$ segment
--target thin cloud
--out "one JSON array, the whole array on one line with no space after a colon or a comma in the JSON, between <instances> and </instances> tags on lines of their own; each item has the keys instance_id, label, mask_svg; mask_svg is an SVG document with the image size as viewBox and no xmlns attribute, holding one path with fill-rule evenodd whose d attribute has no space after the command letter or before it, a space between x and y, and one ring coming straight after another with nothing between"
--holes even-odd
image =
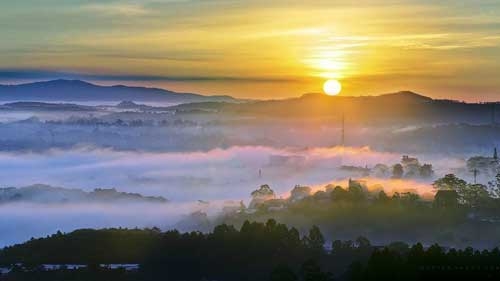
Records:
<instances>
[{"instance_id":1,"label":"thin cloud","mask_svg":"<svg viewBox=\"0 0 500 281\"><path fill-rule=\"evenodd\" d=\"M144 6L136 4L116 3L112 3L106 4L100 3L98 4L89 4L82 6L82 9L86 11L98 13L105 15L110 15L133 16L141 16L146 15L152 12L144 7Z\"/></svg>"},{"instance_id":2,"label":"thin cloud","mask_svg":"<svg viewBox=\"0 0 500 281\"><path fill-rule=\"evenodd\" d=\"M259 82L295 82L305 79L300 77L293 77L243 76L172 76L150 75L126 74L99 74L70 72L62 72L47 70L13 69L0 69L0 82L16 79L27 80L38 80L61 79L78 79L96 81L162 81L175 82L198 81L208 81Z\"/></svg>"}]
</instances>

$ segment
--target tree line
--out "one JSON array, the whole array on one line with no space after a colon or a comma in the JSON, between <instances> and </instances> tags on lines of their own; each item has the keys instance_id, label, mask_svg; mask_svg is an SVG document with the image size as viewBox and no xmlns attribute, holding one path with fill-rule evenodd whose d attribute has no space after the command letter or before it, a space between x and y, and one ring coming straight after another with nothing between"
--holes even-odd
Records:
<instances>
[{"instance_id":1,"label":"tree line","mask_svg":"<svg viewBox=\"0 0 500 281\"><path fill-rule=\"evenodd\" d=\"M372 280L422 280L436 277L445 278L452 276L477 276L482 280L499 276L500 253L498 249L478 251L471 248L459 249L446 249L436 244L426 248L420 242L411 246L403 242L393 242L383 247L373 245L366 237L359 237L353 241L327 240L318 227L312 226L304 236L295 228L278 223L274 219L263 223L246 221L240 229L224 224L217 226L210 233L193 232L181 233L175 230L163 232L158 229L125 229L79 230L65 234L59 232L46 238L33 239L23 244L4 248L0 253L0 264L13 267L12 271L0 280L169 280L260 280L283 281ZM118 269L114 270L98 267L103 263L140 263L140 270L132 272ZM40 264L87 264L86 268L75 270L65 269L46 271L41 268Z\"/></svg>"}]
</instances>

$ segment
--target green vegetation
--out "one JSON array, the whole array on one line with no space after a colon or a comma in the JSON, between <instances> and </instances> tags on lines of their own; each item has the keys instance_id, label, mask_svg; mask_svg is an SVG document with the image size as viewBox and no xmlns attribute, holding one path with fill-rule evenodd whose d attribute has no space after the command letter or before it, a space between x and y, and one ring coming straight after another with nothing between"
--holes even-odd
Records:
<instances>
[{"instance_id":1,"label":"green vegetation","mask_svg":"<svg viewBox=\"0 0 500 281\"><path fill-rule=\"evenodd\" d=\"M84 229L65 234L59 232L46 238L32 239L24 244L7 247L0 251L0 264L13 270L6 275L0 276L0 280L123 280L127 281L170 280L222 280L322 281L333 280L410 280L461 278L497 279L500 274L500 252L496 247L499 243L500 226L495 217L500 207L496 196L483 185L470 184L451 174L435 181L434 185L438 190L434 200L424 200L414 193L404 192L389 195L382 190L368 192L364 182L351 180L347 188L330 186L313 194L310 188L296 185L290 199L276 199L273 190L266 184L253 194L254 198L251 209L238 208L219 218L213 230L207 233L195 232L180 233L176 230L163 232L159 229L106 229L100 230ZM98 264L140 264L139 271L103 268ZM84 268L45 270L43 264L73 264L88 265ZM475 250L468 245L490 250ZM491 186L500 185L495 181Z\"/></svg>"},{"instance_id":2,"label":"green vegetation","mask_svg":"<svg viewBox=\"0 0 500 281\"><path fill-rule=\"evenodd\" d=\"M264 222L271 218L305 232L311 225L317 225L330 237L347 240L362 235L379 244L384 244L395 240L413 243L420 242L427 244L440 243L448 247L466 247L472 245L480 247L494 247L500 245L500 201L493 188L478 184L470 184L450 173L434 182L437 192L434 200L424 199L412 192L402 192L389 195L382 190L368 192L363 182L351 180L347 188L328 186L323 190L312 193L305 187L295 187L289 199L272 199L256 204L252 201L251 210L227 213L215 221L214 225L222 223L240 226L247 220ZM491 182L490 186L500 186L498 182Z\"/></svg>"},{"instance_id":3,"label":"green vegetation","mask_svg":"<svg viewBox=\"0 0 500 281\"><path fill-rule=\"evenodd\" d=\"M403 242L393 242L384 247L374 246L366 237L359 237L354 241L333 240L330 247L324 247L328 243L318 227L312 227L307 234L301 237L297 229L270 220L265 223L247 222L238 230L228 225L218 225L212 232L205 234L197 232L181 233L174 231L161 232L156 229L133 230L123 229L81 230L66 234L58 233L46 238L34 239L23 244L5 248L0 253L0 263L6 266L16 264L10 273L0 278L0 280L134 280L262 280L285 281L370 280L421 280L435 277L446 278L453 276L474 276L482 280L499 277L500 252L497 248L480 252L471 248L461 250L445 249L436 244L426 249L420 243L410 246ZM98 263L120 263L132 262L141 264L138 271L101 268ZM41 264L64 264L68 263L87 264L87 268L73 269L44 270Z\"/></svg>"}]
</instances>

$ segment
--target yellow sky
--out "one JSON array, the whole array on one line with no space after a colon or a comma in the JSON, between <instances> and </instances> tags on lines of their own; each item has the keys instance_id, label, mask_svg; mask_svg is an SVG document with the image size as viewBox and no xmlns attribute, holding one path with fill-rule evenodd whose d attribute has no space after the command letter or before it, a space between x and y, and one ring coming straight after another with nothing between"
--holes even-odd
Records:
<instances>
[{"instance_id":1,"label":"yellow sky","mask_svg":"<svg viewBox=\"0 0 500 281\"><path fill-rule=\"evenodd\" d=\"M228 94L239 97L262 98L279 98L321 91L323 80L330 78L339 79L343 85L343 95L373 94L403 90L411 90L435 97L474 100L500 100L500 67L496 59L500 56L500 5L495 1L377 1L362 0L353 5L348 1L75 1L50 0L40 7L28 0L18 4L0 3L0 34L6 43L0 45L0 80L30 80L80 74L84 78L104 84L117 83L166 87L173 90L214 94Z\"/></svg>"}]
</instances>

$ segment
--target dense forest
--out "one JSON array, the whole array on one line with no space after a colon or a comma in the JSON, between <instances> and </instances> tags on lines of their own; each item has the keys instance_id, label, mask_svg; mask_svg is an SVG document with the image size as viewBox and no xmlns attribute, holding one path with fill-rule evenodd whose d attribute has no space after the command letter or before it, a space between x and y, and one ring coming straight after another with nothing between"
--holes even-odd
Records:
<instances>
[{"instance_id":1,"label":"dense forest","mask_svg":"<svg viewBox=\"0 0 500 281\"><path fill-rule=\"evenodd\" d=\"M268 199L274 193L267 184L253 192L254 199L248 209L235 210L220 218L217 225L203 232L196 231L186 232L175 230L163 231L157 228L135 229L118 228L100 229L82 229L67 233L58 232L50 236L30 240L24 243L7 247L0 251L0 269L5 269L0 280L184 280L188 281L205 280L302 280L306 281L339 280L428 280L454 278L477 278L481 280L496 280L500 274L500 251L497 247L498 224L493 216L498 213L498 194L500 183L500 174L488 187L468 183L451 173L435 181L434 185L438 190L433 200L423 200L416 194L409 192L395 193L390 196L383 191L367 191L360 181L349 181L348 188L330 187L313 193L308 186L295 186L289 199ZM133 271L118 267L110 268L104 265L125 265L129 264L138 265ZM306 221L315 225L305 230ZM57 265L60 267L48 270L47 265ZM75 269L70 265L82 265Z\"/></svg>"},{"instance_id":2,"label":"dense forest","mask_svg":"<svg viewBox=\"0 0 500 281\"><path fill-rule=\"evenodd\" d=\"M182 233L175 231L162 232L157 229L122 229L80 230L66 234L58 233L46 238L34 239L23 244L5 248L0 253L0 263L5 266L14 265L10 273L3 275L1 280L273 280L305 280L309 281L336 280L417 280L458 276L478 277L482 280L498 278L500 274L500 253L498 249L478 251L471 248L459 249L446 249L436 244L426 247L419 243L411 246L403 242L394 242L384 246L374 246L364 237L359 237L354 241L327 240L318 227L312 227L306 235L301 236L297 229L270 220L265 223L245 222L240 230L228 225L219 225L211 232L206 234L198 232ZM137 271L103 268L98 265L110 263L137 263L141 265ZM83 264L88 266L78 269L42 270L41 264Z\"/></svg>"},{"instance_id":3,"label":"dense forest","mask_svg":"<svg viewBox=\"0 0 500 281\"><path fill-rule=\"evenodd\" d=\"M490 248L500 245L500 229L499 218L500 202L498 195L500 184L500 175L487 186L479 184L468 183L452 173L434 181L435 197L425 198L413 192L411 186L401 188L399 192L387 193L381 188L370 187L369 191L363 181L350 181L349 185L344 187L330 185L315 191L306 186L295 186L289 199L276 198L273 193L268 200L260 201L257 195L249 205L254 209L225 213L214 220L209 220L198 214L190 219L200 229L208 231L215 226L223 223L240 227L246 220L264 222L271 218L289 226L293 226L303 233L312 225L318 225L325 234L333 239L348 240L361 235L366 237L377 244L383 245L392 241L405 241L409 243L440 244L447 247L463 248L469 246L481 248ZM261 192L264 186L253 193Z\"/></svg>"}]
</instances>

